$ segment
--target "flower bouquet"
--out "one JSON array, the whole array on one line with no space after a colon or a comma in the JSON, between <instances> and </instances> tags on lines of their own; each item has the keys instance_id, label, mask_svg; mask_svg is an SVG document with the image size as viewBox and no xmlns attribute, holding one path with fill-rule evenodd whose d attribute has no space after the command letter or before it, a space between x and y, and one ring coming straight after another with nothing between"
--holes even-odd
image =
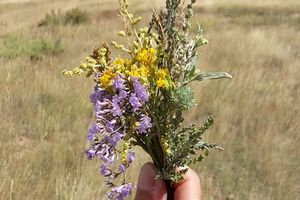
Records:
<instances>
[{"instance_id":1,"label":"flower bouquet","mask_svg":"<svg viewBox=\"0 0 300 200\"><path fill-rule=\"evenodd\" d=\"M120 0L120 15L123 20L125 29L117 33L127 41L124 45L113 41L110 46L105 43L99 48L95 49L90 56L86 57L79 66L71 70L66 70L62 73L66 76L82 75L93 76L95 84L90 99L94 107L95 121L90 127L87 137L90 145L86 152L88 159L99 158L102 163L100 167L101 174L107 178L106 183L111 189L108 195L109 199L124 199L130 195L135 186L127 181L124 174L136 157L132 147L138 146L151 156L152 160L158 171L158 177L164 180L168 189L168 199L173 199L172 184L181 180L186 172L185 166L202 160L208 153L210 149L223 150L219 146L202 141L202 135L214 122L213 116L209 116L202 126L198 127L194 125L182 126L183 119L183 112L191 108L196 102L193 96L193 91L189 86L190 82L232 77L225 72L209 73L201 73L196 69L197 59L197 49L209 42L203 38L201 28L193 35L190 30L191 26L190 19L193 14L193 5L197 0L192 0L187 4L182 3L181 0L166 0L166 8L158 13L154 11L148 27L140 27L141 17L136 17L128 11L128 0ZM120 50L122 56L111 58L111 47Z\"/></svg>"}]
</instances>

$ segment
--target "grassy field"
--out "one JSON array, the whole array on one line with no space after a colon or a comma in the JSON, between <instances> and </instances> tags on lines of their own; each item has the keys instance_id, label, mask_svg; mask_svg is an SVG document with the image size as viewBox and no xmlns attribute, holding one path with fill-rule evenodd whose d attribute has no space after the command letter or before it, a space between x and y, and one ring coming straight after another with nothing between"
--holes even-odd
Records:
<instances>
[{"instance_id":1,"label":"grassy field","mask_svg":"<svg viewBox=\"0 0 300 200\"><path fill-rule=\"evenodd\" d=\"M222 153L214 152L202 163L192 166L200 175L202 184L204 200L216 199L221 200L299 200L300 188L300 69L300 1L294 0L258 1L208 0L197 3L194 20L203 25L206 37L211 43L201 49L199 68L203 71L227 71L235 77L230 81L224 80L194 85L199 103L191 112L186 113L187 123L200 123L212 112L216 118L216 123L207 133L206 140L220 144L226 150ZM117 0L102 0L4 1L0 1L0 186L0 199L17 200L25 199L82 200L103 199L105 189L102 177L98 173L100 164L96 161L87 161L84 154L86 143L85 138L88 127L92 120L92 106L89 101L93 81L85 78L67 79L60 74L62 70L77 65L92 49L104 41L109 41L116 37L113 33L121 29L122 23L115 18L118 6ZM38 26L42 19L53 10L63 16L65 12L78 6L88 17L87 22L76 25L61 22L56 25ZM159 8L162 4L160 0L152 1L133 0L132 7L134 12L145 16L145 25L151 13L151 7ZM139 167L149 159L139 150L137 161L129 173L130 180L136 181Z\"/></svg>"}]
</instances>

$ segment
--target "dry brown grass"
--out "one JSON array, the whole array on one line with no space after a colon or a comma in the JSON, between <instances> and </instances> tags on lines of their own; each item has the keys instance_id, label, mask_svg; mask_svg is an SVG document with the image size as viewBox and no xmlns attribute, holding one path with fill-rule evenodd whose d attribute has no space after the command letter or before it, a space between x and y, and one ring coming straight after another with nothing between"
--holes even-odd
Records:
<instances>
[{"instance_id":1,"label":"dry brown grass","mask_svg":"<svg viewBox=\"0 0 300 200\"><path fill-rule=\"evenodd\" d=\"M210 82L195 86L199 103L192 111L185 114L189 122L202 122L209 113L213 113L218 120L205 138L215 142L226 148L224 153L212 152L205 162L192 167L198 171L202 181L204 199L230 199L294 200L299 199L300 187L300 151L298 147L299 142L300 118L300 65L299 4L297 0L255 1L251 4L240 1L208 1L199 8L195 19L206 27L206 36L212 42L201 50L200 68L204 71L228 71L234 76L234 80ZM111 18L117 13L117 4L109 0L66 1L32 1L25 3L0 3L0 40L10 35L19 36L23 38L39 38L60 39L65 47L64 53L47 57L41 60L31 60L26 56L21 56L14 59L0 58L0 174L0 199L72 199L76 200L91 199L102 199L105 191L103 180L98 174L98 161L87 161L83 153L85 146L85 134L92 117L92 108L88 100L92 82L84 78L66 80L61 74L62 69L75 65L94 47L104 40L108 41L115 37L112 33L121 29L121 22ZM77 6L86 11L93 17L90 23L77 26L58 26L50 28L37 28L38 22L53 9L64 11ZM132 2L135 12L151 13L151 3L157 8L161 5L160 1L147 2L136 0ZM136 180L139 168L148 158L140 151L139 158L130 171L130 178ZM269 13L275 9L276 17Z\"/></svg>"}]
</instances>

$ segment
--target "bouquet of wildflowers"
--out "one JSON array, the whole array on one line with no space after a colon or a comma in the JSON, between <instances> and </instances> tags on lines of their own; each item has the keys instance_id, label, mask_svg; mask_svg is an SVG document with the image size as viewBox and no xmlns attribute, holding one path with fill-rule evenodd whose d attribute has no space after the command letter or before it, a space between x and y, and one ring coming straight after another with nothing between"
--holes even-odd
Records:
<instances>
[{"instance_id":1,"label":"bouquet of wildflowers","mask_svg":"<svg viewBox=\"0 0 300 200\"><path fill-rule=\"evenodd\" d=\"M211 148L222 150L219 146L202 141L202 135L214 122L213 116L209 116L202 126L198 127L194 125L186 126L181 125L184 120L182 114L194 105L193 91L189 86L190 82L232 77L225 72L209 73L201 73L196 70L197 56L197 48L209 42L202 37L202 31L199 27L197 34L191 35L190 30L190 19L193 14L193 5L197 0L192 0L187 4L182 3L181 0L166 0L166 8L158 13L154 12L148 27L138 27L142 17L136 17L128 11L128 1L120 0L120 15L124 21L125 29L117 33L127 41L124 45L113 41L110 46L105 43L101 47L94 50L91 55L85 58L78 67L62 72L67 76L82 75L93 76L95 84L90 99L94 107L95 121L90 127L87 138L90 145L86 152L88 159L99 158L101 162L100 169L102 175L106 177L107 185L112 188L108 194L109 199L124 199L130 195L135 184L126 182L124 174L136 157L132 147L139 146L150 155L159 173L157 177L165 180L169 192L168 199L172 199L172 183L180 181L187 170L182 167L202 160ZM111 47L122 51L122 57L111 58Z\"/></svg>"}]
</instances>

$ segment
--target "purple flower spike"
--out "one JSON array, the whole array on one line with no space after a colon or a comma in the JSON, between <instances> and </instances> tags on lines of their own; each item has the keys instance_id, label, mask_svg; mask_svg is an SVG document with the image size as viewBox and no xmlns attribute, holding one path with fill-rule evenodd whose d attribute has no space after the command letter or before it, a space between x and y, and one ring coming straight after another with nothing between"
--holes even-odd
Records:
<instances>
[{"instance_id":1,"label":"purple flower spike","mask_svg":"<svg viewBox=\"0 0 300 200\"><path fill-rule=\"evenodd\" d=\"M134 93L131 93L131 95L129 99L129 101L132 106L134 111L135 111L143 105L141 103Z\"/></svg>"},{"instance_id":2,"label":"purple flower spike","mask_svg":"<svg viewBox=\"0 0 300 200\"><path fill-rule=\"evenodd\" d=\"M139 133L147 133L147 130L152 127L151 120L151 118L147 116L143 116L137 129Z\"/></svg>"},{"instance_id":3,"label":"purple flower spike","mask_svg":"<svg viewBox=\"0 0 300 200\"><path fill-rule=\"evenodd\" d=\"M109 199L114 200L123 200L131 194L132 190L134 187L135 186L131 183L128 183L124 184L120 186L113 188L109 194L108 195Z\"/></svg>"}]
</instances>

